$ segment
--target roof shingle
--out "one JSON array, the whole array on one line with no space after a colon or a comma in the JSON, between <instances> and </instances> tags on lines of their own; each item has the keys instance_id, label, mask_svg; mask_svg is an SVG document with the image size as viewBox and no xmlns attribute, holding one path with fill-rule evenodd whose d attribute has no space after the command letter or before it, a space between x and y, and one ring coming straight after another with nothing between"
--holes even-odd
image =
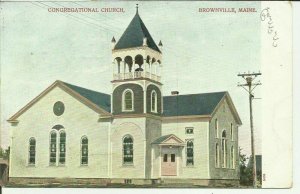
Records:
<instances>
[{"instance_id":1,"label":"roof shingle","mask_svg":"<svg viewBox=\"0 0 300 194\"><path fill-rule=\"evenodd\" d=\"M103 93L98 92L84 88L77 86L64 82L63 83L71 89L78 93L82 96L89 100L96 105L101 108L108 112L111 112L111 106L110 95Z\"/></svg>"},{"instance_id":2,"label":"roof shingle","mask_svg":"<svg viewBox=\"0 0 300 194\"><path fill-rule=\"evenodd\" d=\"M195 94L185 95L171 96L167 96L163 97L163 116L177 116L198 115L208 115L212 114L214 110L223 97L226 93L227 92L217 92L213 93L209 93Z\"/></svg>"},{"instance_id":3,"label":"roof shingle","mask_svg":"<svg viewBox=\"0 0 300 194\"><path fill-rule=\"evenodd\" d=\"M136 14L128 26L119 40L115 46L114 50L128 48L139 47L143 46L143 40L146 36L147 40L147 43L148 47L156 51L161 52L153 39L150 34L148 30L140 17L138 13L136 13Z\"/></svg>"}]
</instances>

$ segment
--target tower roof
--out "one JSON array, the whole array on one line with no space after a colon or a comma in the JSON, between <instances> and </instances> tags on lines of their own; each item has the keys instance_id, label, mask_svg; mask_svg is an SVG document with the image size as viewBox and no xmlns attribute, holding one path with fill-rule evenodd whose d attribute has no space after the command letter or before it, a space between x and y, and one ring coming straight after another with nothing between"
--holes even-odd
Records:
<instances>
[{"instance_id":1,"label":"tower roof","mask_svg":"<svg viewBox=\"0 0 300 194\"><path fill-rule=\"evenodd\" d=\"M151 36L148 30L139 15L137 11L134 17L119 40L114 48L115 50L120 49L130 48L139 47L143 46L143 42L144 38L147 38L147 46L152 49L156 51L161 52Z\"/></svg>"}]
</instances>

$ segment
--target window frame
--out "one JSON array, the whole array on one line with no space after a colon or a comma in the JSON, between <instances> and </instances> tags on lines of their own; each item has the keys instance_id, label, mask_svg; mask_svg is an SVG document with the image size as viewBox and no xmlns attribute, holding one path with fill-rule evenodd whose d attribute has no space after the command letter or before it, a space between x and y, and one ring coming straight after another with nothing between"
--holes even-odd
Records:
<instances>
[{"instance_id":1,"label":"window frame","mask_svg":"<svg viewBox=\"0 0 300 194\"><path fill-rule=\"evenodd\" d=\"M151 104L151 112L156 113L157 113L158 106L157 101L158 95L157 97L157 92L154 90L152 90L151 93L151 100L150 98ZM153 107L153 96L155 93L154 104L154 110Z\"/></svg>"},{"instance_id":2,"label":"window frame","mask_svg":"<svg viewBox=\"0 0 300 194\"><path fill-rule=\"evenodd\" d=\"M220 167L220 148L219 143L216 143L215 150L215 167L218 168Z\"/></svg>"},{"instance_id":3,"label":"window frame","mask_svg":"<svg viewBox=\"0 0 300 194\"><path fill-rule=\"evenodd\" d=\"M185 127L185 134L192 135L190 134L194 134L194 127ZM192 129L192 133L188 133L189 128L190 129Z\"/></svg>"},{"instance_id":4,"label":"window frame","mask_svg":"<svg viewBox=\"0 0 300 194\"><path fill-rule=\"evenodd\" d=\"M215 138L219 138L219 128L218 119L216 118L214 122L214 127L215 131L214 129L215 133Z\"/></svg>"},{"instance_id":5,"label":"window frame","mask_svg":"<svg viewBox=\"0 0 300 194\"><path fill-rule=\"evenodd\" d=\"M122 165L125 166L133 166L134 164L134 138L129 134L127 134L123 136L122 141ZM125 138L127 138L127 137L131 138L132 142L131 145L132 143L132 147L131 149L132 153L132 161L130 162L125 162L125 152L124 145L125 141L124 143ZM131 154L127 154L127 155L131 155Z\"/></svg>"},{"instance_id":6,"label":"window frame","mask_svg":"<svg viewBox=\"0 0 300 194\"><path fill-rule=\"evenodd\" d=\"M223 157L222 164L222 168L227 168L228 153L227 150L227 135L226 130L223 130L222 133L221 141L222 151ZM225 136L223 136L223 134L225 131Z\"/></svg>"},{"instance_id":7,"label":"window frame","mask_svg":"<svg viewBox=\"0 0 300 194\"><path fill-rule=\"evenodd\" d=\"M28 146L29 146L28 149L28 163L27 161L28 166L35 166L36 164L36 139L34 137L30 137L28 143L29 143ZM33 157L34 161L33 163L29 162L31 161L31 146L35 146L33 147L34 149L33 148L34 152L34 156ZM34 145L31 145L31 141L33 140L34 141Z\"/></svg>"},{"instance_id":8,"label":"window frame","mask_svg":"<svg viewBox=\"0 0 300 194\"><path fill-rule=\"evenodd\" d=\"M234 131L233 122L232 124L231 122L230 127L231 141L234 141Z\"/></svg>"},{"instance_id":9,"label":"window frame","mask_svg":"<svg viewBox=\"0 0 300 194\"><path fill-rule=\"evenodd\" d=\"M231 153L230 157L231 159L231 168L234 169L235 169L235 150L233 144L231 147L231 151L230 149Z\"/></svg>"},{"instance_id":10,"label":"window frame","mask_svg":"<svg viewBox=\"0 0 300 194\"><path fill-rule=\"evenodd\" d=\"M187 139L186 142L186 155L185 153L186 161L186 166L189 167L193 167L195 162L194 159L195 158L194 155L194 147L195 149L194 143L194 139ZM189 150L188 143L191 142L192 144L192 148L189 149L192 149L192 163L188 163L188 157L191 157L189 156L188 155L188 148Z\"/></svg>"},{"instance_id":11,"label":"window frame","mask_svg":"<svg viewBox=\"0 0 300 194\"><path fill-rule=\"evenodd\" d=\"M88 166L89 162L89 149L88 144L89 144L87 136L86 137L85 135L81 137L80 144L80 165L83 166ZM86 156L83 156L83 145L84 147L83 140L86 139L87 141L86 145L87 149L87 153ZM83 162L83 157L86 157L86 162L84 165Z\"/></svg>"},{"instance_id":12,"label":"window frame","mask_svg":"<svg viewBox=\"0 0 300 194\"><path fill-rule=\"evenodd\" d=\"M57 143L58 143L57 140L57 131L53 130L51 132L50 130L49 146L49 166L56 166L57 164L57 146L58 148ZM52 134L55 134L54 143L53 145L55 145L54 152L51 151L53 141L52 143ZM55 161L53 162L51 162L51 158L52 158L54 157ZM50 155L53 153L55 153L55 157L53 156Z\"/></svg>"},{"instance_id":13,"label":"window frame","mask_svg":"<svg viewBox=\"0 0 300 194\"><path fill-rule=\"evenodd\" d=\"M130 112L134 111L134 93L131 89L127 89L123 91L122 98L122 111L125 112ZM126 106L126 93L127 93L130 92L131 94L131 109L127 109Z\"/></svg>"},{"instance_id":14,"label":"window frame","mask_svg":"<svg viewBox=\"0 0 300 194\"><path fill-rule=\"evenodd\" d=\"M64 166L66 163L66 132L65 130L61 130L59 133L59 137L58 140L59 138L58 145L59 143L58 150L58 165L60 165ZM61 144L62 146L61 140L61 136L64 132L65 136L64 145L64 150L63 154L64 152L64 156L65 157L61 157ZM62 163L61 160L63 158L64 158L64 160Z\"/></svg>"}]
</instances>

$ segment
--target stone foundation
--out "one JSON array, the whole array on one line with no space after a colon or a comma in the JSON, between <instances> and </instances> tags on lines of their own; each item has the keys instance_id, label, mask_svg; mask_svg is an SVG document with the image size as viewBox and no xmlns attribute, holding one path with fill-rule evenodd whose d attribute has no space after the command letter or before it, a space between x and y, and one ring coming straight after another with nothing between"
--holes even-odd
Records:
<instances>
[{"instance_id":1,"label":"stone foundation","mask_svg":"<svg viewBox=\"0 0 300 194\"><path fill-rule=\"evenodd\" d=\"M93 178L43 178L21 177L10 177L9 180L8 186L14 187L15 186L22 186L29 187L33 186L42 187L99 187L123 187L120 185L126 185L126 187L142 186L151 187L171 187L169 188L178 187L186 187L184 188L193 187L224 187L222 188L229 187L239 187L239 180L235 179L221 179L217 180L205 179L178 179L174 178L170 179L166 178L160 179L115 179Z\"/></svg>"},{"instance_id":2,"label":"stone foundation","mask_svg":"<svg viewBox=\"0 0 300 194\"><path fill-rule=\"evenodd\" d=\"M25 185L23 186L43 185L47 186L48 185L91 185L105 186L110 183L110 179L87 178L41 178L23 177L10 177L9 180L8 184L13 186L14 185Z\"/></svg>"}]
</instances>

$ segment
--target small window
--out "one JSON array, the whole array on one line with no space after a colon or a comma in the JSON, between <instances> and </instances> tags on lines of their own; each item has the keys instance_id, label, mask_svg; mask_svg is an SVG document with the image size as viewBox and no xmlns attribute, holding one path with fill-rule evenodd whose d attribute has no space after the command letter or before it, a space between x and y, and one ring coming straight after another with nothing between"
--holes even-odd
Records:
<instances>
[{"instance_id":1,"label":"small window","mask_svg":"<svg viewBox=\"0 0 300 194\"><path fill-rule=\"evenodd\" d=\"M50 165L55 165L56 163L56 147L57 135L55 131L53 131L52 133L51 131L50 138Z\"/></svg>"},{"instance_id":2,"label":"small window","mask_svg":"<svg viewBox=\"0 0 300 194\"><path fill-rule=\"evenodd\" d=\"M215 137L218 138L219 136L219 135L218 132L219 134L218 129L218 119L215 119Z\"/></svg>"},{"instance_id":3,"label":"small window","mask_svg":"<svg viewBox=\"0 0 300 194\"><path fill-rule=\"evenodd\" d=\"M126 135L123 139L123 164L133 164L133 140L131 136L130 135Z\"/></svg>"},{"instance_id":4,"label":"small window","mask_svg":"<svg viewBox=\"0 0 300 194\"><path fill-rule=\"evenodd\" d=\"M63 103L61 101L57 101L53 106L53 111L56 116L61 116L64 112L65 108Z\"/></svg>"},{"instance_id":5,"label":"small window","mask_svg":"<svg viewBox=\"0 0 300 194\"><path fill-rule=\"evenodd\" d=\"M227 164L226 161L227 163L227 145L226 136L226 132L225 129L222 133L222 150L223 156L222 167L225 168L226 168Z\"/></svg>"},{"instance_id":6,"label":"small window","mask_svg":"<svg viewBox=\"0 0 300 194\"><path fill-rule=\"evenodd\" d=\"M60 139L59 143L60 141L59 148L59 163L61 164L65 164L66 152L66 134L63 130L61 133L60 131Z\"/></svg>"},{"instance_id":7,"label":"small window","mask_svg":"<svg viewBox=\"0 0 300 194\"><path fill-rule=\"evenodd\" d=\"M166 154L164 154L163 161L166 162L168 161L168 155Z\"/></svg>"},{"instance_id":8,"label":"small window","mask_svg":"<svg viewBox=\"0 0 300 194\"><path fill-rule=\"evenodd\" d=\"M217 142L215 152L215 167L219 167L219 156L220 158L219 151L219 146Z\"/></svg>"},{"instance_id":9,"label":"small window","mask_svg":"<svg viewBox=\"0 0 300 194\"><path fill-rule=\"evenodd\" d=\"M123 110L126 111L132 111L133 109L133 94L132 90L128 89L124 91L123 96Z\"/></svg>"},{"instance_id":10,"label":"small window","mask_svg":"<svg viewBox=\"0 0 300 194\"><path fill-rule=\"evenodd\" d=\"M234 152L234 148L232 145L231 150L231 157L230 155L231 159L231 168L233 168L234 170L235 166L235 161Z\"/></svg>"},{"instance_id":11,"label":"small window","mask_svg":"<svg viewBox=\"0 0 300 194\"><path fill-rule=\"evenodd\" d=\"M35 165L36 149L36 142L35 138L30 138L29 143L29 162L28 160L29 165Z\"/></svg>"},{"instance_id":12,"label":"small window","mask_svg":"<svg viewBox=\"0 0 300 194\"><path fill-rule=\"evenodd\" d=\"M175 162L175 154L171 154L171 162Z\"/></svg>"},{"instance_id":13,"label":"small window","mask_svg":"<svg viewBox=\"0 0 300 194\"><path fill-rule=\"evenodd\" d=\"M157 112L157 94L155 90L154 89L151 93L151 112Z\"/></svg>"},{"instance_id":14,"label":"small window","mask_svg":"<svg viewBox=\"0 0 300 194\"><path fill-rule=\"evenodd\" d=\"M87 137L83 137L81 140L81 165L87 165L88 163L88 139Z\"/></svg>"},{"instance_id":15,"label":"small window","mask_svg":"<svg viewBox=\"0 0 300 194\"><path fill-rule=\"evenodd\" d=\"M193 142L194 141L190 140L188 141L187 141L186 156L186 164L187 166L194 165L194 147Z\"/></svg>"},{"instance_id":16,"label":"small window","mask_svg":"<svg viewBox=\"0 0 300 194\"><path fill-rule=\"evenodd\" d=\"M234 141L233 127L233 126L232 122L230 128L231 140Z\"/></svg>"},{"instance_id":17,"label":"small window","mask_svg":"<svg viewBox=\"0 0 300 194\"><path fill-rule=\"evenodd\" d=\"M193 134L194 132L194 128L192 127L187 127L186 130L186 134Z\"/></svg>"}]
</instances>

